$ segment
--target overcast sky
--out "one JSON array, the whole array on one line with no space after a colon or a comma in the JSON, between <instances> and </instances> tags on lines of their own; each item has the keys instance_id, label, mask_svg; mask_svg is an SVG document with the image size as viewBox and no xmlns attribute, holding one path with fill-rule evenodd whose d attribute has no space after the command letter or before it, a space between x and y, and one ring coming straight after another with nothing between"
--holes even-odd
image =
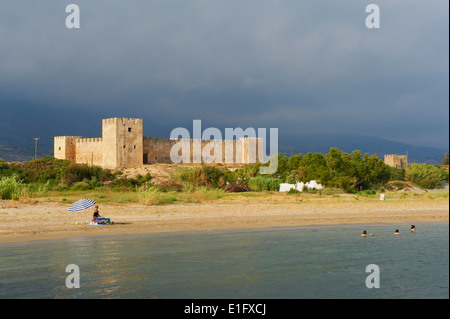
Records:
<instances>
[{"instance_id":1,"label":"overcast sky","mask_svg":"<svg viewBox=\"0 0 450 319\"><path fill-rule=\"evenodd\" d=\"M159 125L171 128L190 125L194 119L201 119L205 125L220 127L278 127L281 134L292 135L316 132L331 134L352 133L375 136L420 146L433 146L448 149L449 137L449 83L448 0L413 1L395 0L384 1L290 0L120 0L25 1L21 0L0 0L0 96L3 101L27 100L29 106L42 108L42 116L56 108L66 110L69 117L74 112L95 112L104 116L139 117ZM65 6L71 2L77 4L81 11L81 29L67 29ZM366 29L366 6L371 3L379 4L381 28ZM3 104L0 110L13 106Z\"/></svg>"}]
</instances>

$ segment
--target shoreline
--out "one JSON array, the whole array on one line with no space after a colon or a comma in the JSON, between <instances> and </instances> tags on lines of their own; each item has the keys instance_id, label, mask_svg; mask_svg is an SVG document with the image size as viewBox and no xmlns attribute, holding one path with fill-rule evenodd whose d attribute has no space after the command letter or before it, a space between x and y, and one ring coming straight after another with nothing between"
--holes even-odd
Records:
<instances>
[{"instance_id":1,"label":"shoreline","mask_svg":"<svg viewBox=\"0 0 450 319\"><path fill-rule=\"evenodd\" d=\"M7 243L80 237L126 235L153 233L167 233L185 231L255 229L278 227L340 225L371 224L378 223L401 224L408 223L417 225L423 222L449 222L449 204L448 199L391 201L365 200L354 202L330 199L298 203L277 203L254 200L243 202L223 202L219 201L196 204L172 204L160 206L148 206L130 203L126 204L100 203L100 215L111 218L116 224L104 226L91 226L86 224L92 213L90 209L80 213L67 213L68 204L45 202L37 204L20 204L11 208L0 206L0 243Z\"/></svg>"},{"instance_id":2,"label":"shoreline","mask_svg":"<svg viewBox=\"0 0 450 319\"><path fill-rule=\"evenodd\" d=\"M58 240L71 239L75 239L102 238L106 240L110 238L112 239L116 236L143 236L153 234L159 235L180 234L182 235L188 233L209 233L213 232L218 233L224 233L231 232L235 233L244 232L277 231L300 229L323 228L330 228L335 227L340 228L351 227L360 225L362 230L371 226L379 226L398 225L401 227L402 223L385 222L374 222L372 223L357 223L335 224L310 224L287 226L272 226L253 228L228 228L206 229L175 230L171 231L139 232L123 232L125 233L104 234L100 233L81 236L73 234L63 237L36 237L32 239L22 240L11 239L4 241L0 240L0 249L2 245L15 244L21 244L41 242L42 243L50 243ZM444 224L448 224L449 221L434 221L422 221L419 225L434 224L432 225ZM403 229L402 233L409 233L409 228L407 229ZM408 226L411 223L403 223ZM359 233L355 235L359 238ZM396 227L392 227L393 230Z\"/></svg>"}]
</instances>

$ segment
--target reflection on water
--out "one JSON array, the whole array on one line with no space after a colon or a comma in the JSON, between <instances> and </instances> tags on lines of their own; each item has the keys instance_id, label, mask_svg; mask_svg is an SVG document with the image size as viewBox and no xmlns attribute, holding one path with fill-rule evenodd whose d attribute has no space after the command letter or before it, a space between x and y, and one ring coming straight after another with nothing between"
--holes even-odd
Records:
<instances>
[{"instance_id":1,"label":"reflection on water","mask_svg":"<svg viewBox=\"0 0 450 319\"><path fill-rule=\"evenodd\" d=\"M0 298L448 298L448 223L429 223L418 226L418 232L413 234L406 231L410 225L379 225L363 226L375 236L364 238L359 237L362 230L359 226L278 228L259 230L186 232L127 236L74 238L54 241L0 244ZM381 289L368 289L365 285L365 267L369 264L378 264L381 272ZM80 269L80 289L69 289L65 287L65 279L70 274L65 271L67 264L77 264ZM394 228L405 229L399 237L392 234Z\"/></svg>"}]
</instances>

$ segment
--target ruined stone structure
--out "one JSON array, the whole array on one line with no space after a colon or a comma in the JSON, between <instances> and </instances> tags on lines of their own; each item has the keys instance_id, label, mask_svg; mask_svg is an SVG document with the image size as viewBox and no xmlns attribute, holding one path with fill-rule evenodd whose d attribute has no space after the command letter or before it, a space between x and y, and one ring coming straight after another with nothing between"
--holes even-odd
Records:
<instances>
[{"instance_id":1,"label":"ruined stone structure","mask_svg":"<svg viewBox=\"0 0 450 319\"><path fill-rule=\"evenodd\" d=\"M403 155L387 154L389 155L384 155L384 163L392 167L400 169L405 169L407 164L408 164L408 155Z\"/></svg>"},{"instance_id":2,"label":"ruined stone structure","mask_svg":"<svg viewBox=\"0 0 450 319\"><path fill-rule=\"evenodd\" d=\"M263 142L262 138L245 137L234 140L224 140L220 141L210 140L178 139L143 137L143 119L123 118L102 119L102 138L83 138L79 136L54 136L54 158L69 160L74 163L79 163L111 169L120 169L136 167L146 164L165 163L173 163L171 159L171 151L181 157L183 162L196 163L209 162L232 163L254 163L258 160L262 162L263 150ZM201 153L209 155L214 158L206 161Z\"/></svg>"}]
</instances>

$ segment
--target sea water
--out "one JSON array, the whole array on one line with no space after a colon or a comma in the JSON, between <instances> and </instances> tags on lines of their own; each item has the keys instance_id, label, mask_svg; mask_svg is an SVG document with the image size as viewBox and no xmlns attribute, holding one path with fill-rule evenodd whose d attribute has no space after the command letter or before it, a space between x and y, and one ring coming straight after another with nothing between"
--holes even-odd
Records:
<instances>
[{"instance_id":1,"label":"sea water","mask_svg":"<svg viewBox=\"0 0 450 319\"><path fill-rule=\"evenodd\" d=\"M0 244L0 298L231 298L303 299L312 298L449 298L449 223L417 223L417 233L411 233L407 224L387 224L320 226L210 231L201 231L77 238ZM79 272L79 288L67 288L66 279L74 274L66 270L67 265L77 265ZM365 270L368 265L378 265L379 288L369 288L365 281L376 273ZM363 230L374 235L364 238L360 236ZM396 228L400 229L400 235L393 235Z\"/></svg>"}]
</instances>

